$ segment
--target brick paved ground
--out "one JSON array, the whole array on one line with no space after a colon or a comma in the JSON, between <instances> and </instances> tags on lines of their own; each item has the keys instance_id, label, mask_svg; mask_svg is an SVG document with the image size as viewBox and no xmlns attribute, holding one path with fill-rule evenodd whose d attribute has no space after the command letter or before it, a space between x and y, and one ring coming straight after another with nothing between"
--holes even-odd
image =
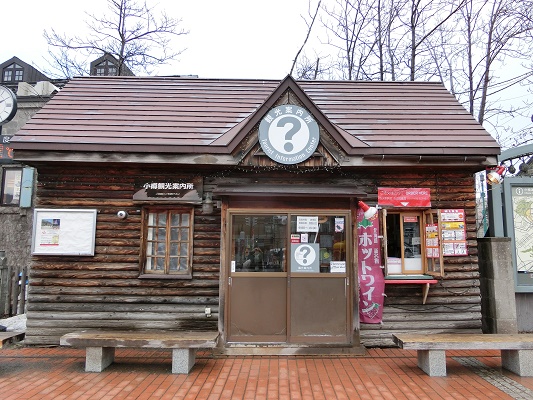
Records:
<instances>
[{"instance_id":1,"label":"brick paved ground","mask_svg":"<svg viewBox=\"0 0 533 400\"><path fill-rule=\"evenodd\" d=\"M189 375L174 375L170 373L171 365L170 351L117 349L116 362L101 373L84 373L84 350L63 348L9 347L0 350L0 400L27 399L209 399L442 399L533 399L533 377L523 378L501 370L499 353L491 351L466 351L448 352L448 377L430 378L416 367L416 352L394 349L369 349L367 356L310 357L296 356L266 357L212 357L207 353L202 354Z\"/></svg>"}]
</instances>

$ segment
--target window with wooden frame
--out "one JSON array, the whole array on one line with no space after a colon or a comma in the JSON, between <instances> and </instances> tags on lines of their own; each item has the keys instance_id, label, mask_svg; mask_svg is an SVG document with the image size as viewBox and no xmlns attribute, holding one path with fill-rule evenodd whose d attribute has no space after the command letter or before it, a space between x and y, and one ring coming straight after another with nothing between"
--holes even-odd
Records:
<instances>
[{"instance_id":1,"label":"window with wooden frame","mask_svg":"<svg viewBox=\"0 0 533 400\"><path fill-rule=\"evenodd\" d=\"M383 240L382 249L386 275L410 275L429 274L437 276L443 276L443 262L440 244L438 223L435 219L436 215L432 210L394 211L383 209L380 214L382 236Z\"/></svg>"},{"instance_id":2,"label":"window with wooden frame","mask_svg":"<svg viewBox=\"0 0 533 400\"><path fill-rule=\"evenodd\" d=\"M192 206L189 208L174 208L170 209L152 208L143 208L143 238L142 273L145 277L192 278L193 225L194 214Z\"/></svg>"},{"instance_id":3,"label":"window with wooden frame","mask_svg":"<svg viewBox=\"0 0 533 400\"><path fill-rule=\"evenodd\" d=\"M7 168L2 170L2 178L0 190L0 204L4 206L6 205L11 206L18 206L20 201L21 188L22 174L22 168Z\"/></svg>"},{"instance_id":4,"label":"window with wooden frame","mask_svg":"<svg viewBox=\"0 0 533 400\"><path fill-rule=\"evenodd\" d=\"M19 82L23 81L24 72L24 68L21 66L15 63L14 63L4 68L2 81L5 82Z\"/></svg>"},{"instance_id":5,"label":"window with wooden frame","mask_svg":"<svg viewBox=\"0 0 533 400\"><path fill-rule=\"evenodd\" d=\"M106 60L95 66L94 75L99 76L116 76L117 74L117 68L115 64L108 60Z\"/></svg>"}]
</instances>

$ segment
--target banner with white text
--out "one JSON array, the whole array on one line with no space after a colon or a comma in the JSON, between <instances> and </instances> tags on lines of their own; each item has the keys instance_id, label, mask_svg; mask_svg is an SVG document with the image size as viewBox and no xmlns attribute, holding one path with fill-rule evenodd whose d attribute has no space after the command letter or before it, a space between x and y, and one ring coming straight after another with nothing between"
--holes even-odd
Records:
<instances>
[{"instance_id":1,"label":"banner with white text","mask_svg":"<svg viewBox=\"0 0 533 400\"><path fill-rule=\"evenodd\" d=\"M374 324L381 323L383 311L385 282L383 273L380 264L381 256L380 252L379 231L379 219L377 214L369 220L364 217L364 213L362 209L358 209L357 216L358 250L358 267L359 289L359 297L360 301L359 308L360 322L365 323Z\"/></svg>"}]
</instances>

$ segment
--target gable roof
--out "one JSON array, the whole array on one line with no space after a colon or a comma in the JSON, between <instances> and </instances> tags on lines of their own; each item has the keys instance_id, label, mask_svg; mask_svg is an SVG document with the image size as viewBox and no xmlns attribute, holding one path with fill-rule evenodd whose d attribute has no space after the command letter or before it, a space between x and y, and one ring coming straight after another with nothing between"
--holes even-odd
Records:
<instances>
[{"instance_id":1,"label":"gable roof","mask_svg":"<svg viewBox=\"0 0 533 400\"><path fill-rule=\"evenodd\" d=\"M16 150L94 152L201 154L230 154L244 137L250 133L270 108L288 91L309 110L325 131L335 139L346 154L356 156L412 155L445 156L492 156L500 153L499 145L490 135L457 101L441 83L361 81L295 81L290 77L281 80L190 79L174 77L84 77L73 79L21 129L11 143Z\"/></svg>"},{"instance_id":2,"label":"gable roof","mask_svg":"<svg viewBox=\"0 0 533 400\"><path fill-rule=\"evenodd\" d=\"M116 57L109 53L104 53L102 56L94 60L90 64L90 75L98 75L96 70L99 65L105 61L108 61L114 66L118 69L119 60ZM123 64L121 65L122 72L118 75L127 76L134 76L133 72L129 69L127 65Z\"/></svg>"},{"instance_id":3,"label":"gable roof","mask_svg":"<svg viewBox=\"0 0 533 400\"><path fill-rule=\"evenodd\" d=\"M3 70L14 63L18 65L24 69L23 80L24 82L28 82L49 81L50 79L41 72L34 67L18 58L19 57L13 57L0 64L0 83L5 84L3 80ZM8 81L7 84L12 84L12 81Z\"/></svg>"},{"instance_id":4,"label":"gable roof","mask_svg":"<svg viewBox=\"0 0 533 400\"><path fill-rule=\"evenodd\" d=\"M291 76L287 76L275 89L261 106L254 111L244 124L230 130L223 135L212 144L217 144L226 143L225 140L230 139L227 143L229 150L232 151L238 146L240 141L263 117L272 107L276 106L276 101L289 89L293 96L307 108L311 115L313 115L330 135L332 135L344 151L350 154L352 147L359 148L368 147L368 145L339 128L333 125L330 121L315 104L313 101Z\"/></svg>"}]
</instances>

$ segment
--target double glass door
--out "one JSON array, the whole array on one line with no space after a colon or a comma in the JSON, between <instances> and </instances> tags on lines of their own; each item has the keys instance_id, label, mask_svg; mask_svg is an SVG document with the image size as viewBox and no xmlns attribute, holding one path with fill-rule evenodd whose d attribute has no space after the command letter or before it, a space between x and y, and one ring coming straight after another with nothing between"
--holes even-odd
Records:
<instances>
[{"instance_id":1,"label":"double glass door","mask_svg":"<svg viewBox=\"0 0 533 400\"><path fill-rule=\"evenodd\" d=\"M227 338L228 342L327 343L351 343L350 292L350 254L348 245L351 241L349 213L299 212L286 213L232 212L230 217L228 301Z\"/></svg>"}]
</instances>

